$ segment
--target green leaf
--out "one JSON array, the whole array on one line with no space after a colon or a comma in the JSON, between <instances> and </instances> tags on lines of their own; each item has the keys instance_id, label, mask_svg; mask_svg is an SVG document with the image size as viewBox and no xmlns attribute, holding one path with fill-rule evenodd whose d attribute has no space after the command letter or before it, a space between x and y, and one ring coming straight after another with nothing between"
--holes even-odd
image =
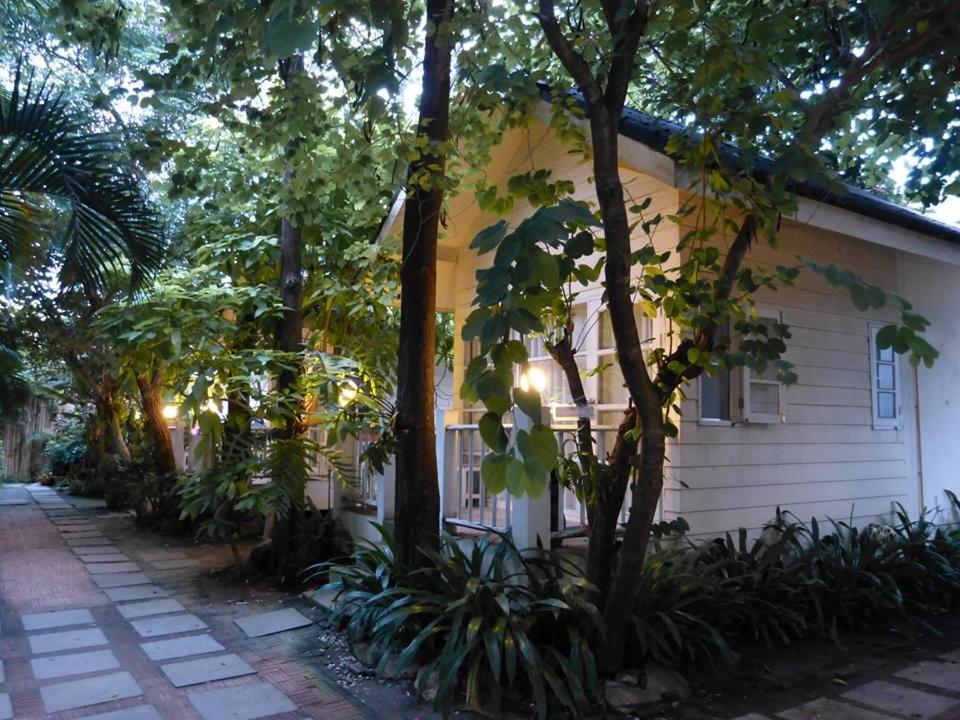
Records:
<instances>
[{"instance_id":1,"label":"green leaf","mask_svg":"<svg viewBox=\"0 0 960 720\"><path fill-rule=\"evenodd\" d=\"M506 465L505 478L507 488L512 495L518 497L523 495L529 483L529 477L524 466L523 462L514 456L510 455ZM488 492L494 492L488 487Z\"/></svg>"},{"instance_id":2,"label":"green leaf","mask_svg":"<svg viewBox=\"0 0 960 720\"><path fill-rule=\"evenodd\" d=\"M263 44L265 52L269 55L280 58L288 58L296 52L307 49L312 46L317 37L317 26L311 19L294 19L292 5L285 5L282 9L271 16L263 35Z\"/></svg>"},{"instance_id":3,"label":"green leaf","mask_svg":"<svg viewBox=\"0 0 960 720\"><path fill-rule=\"evenodd\" d=\"M508 439L502 424L501 417L495 413L487 412L481 418L479 422L479 430L481 437L488 447L498 452L504 452L507 446Z\"/></svg>"},{"instance_id":4,"label":"green leaf","mask_svg":"<svg viewBox=\"0 0 960 720\"><path fill-rule=\"evenodd\" d=\"M519 409L536 423L540 423L542 408L542 401L539 392L533 389L525 391L520 388L514 388L514 399Z\"/></svg>"},{"instance_id":5,"label":"green leaf","mask_svg":"<svg viewBox=\"0 0 960 720\"><path fill-rule=\"evenodd\" d=\"M470 249L478 250L478 254L484 254L494 249L499 245L506 233L508 225L505 220L500 220L499 222L479 232L472 241L470 245Z\"/></svg>"},{"instance_id":6,"label":"green leaf","mask_svg":"<svg viewBox=\"0 0 960 720\"><path fill-rule=\"evenodd\" d=\"M877 332L876 341L878 349L886 349L892 347L897 334L897 325L886 325Z\"/></svg>"},{"instance_id":7,"label":"green leaf","mask_svg":"<svg viewBox=\"0 0 960 720\"><path fill-rule=\"evenodd\" d=\"M556 436L552 429L546 425L536 424L530 431L531 448L535 456L548 472L556 466L559 452Z\"/></svg>"},{"instance_id":8,"label":"green leaf","mask_svg":"<svg viewBox=\"0 0 960 720\"><path fill-rule=\"evenodd\" d=\"M516 460L512 456L500 453L491 452L484 457L481 464L481 477L486 488L489 493L496 494L504 491L507 486L507 468L511 460Z\"/></svg>"}]
</instances>

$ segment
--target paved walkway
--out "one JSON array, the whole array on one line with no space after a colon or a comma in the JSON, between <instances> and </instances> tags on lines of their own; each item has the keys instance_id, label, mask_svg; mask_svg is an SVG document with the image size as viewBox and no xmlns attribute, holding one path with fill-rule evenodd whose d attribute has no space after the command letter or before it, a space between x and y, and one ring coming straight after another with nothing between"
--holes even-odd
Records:
<instances>
[{"instance_id":1,"label":"paved walkway","mask_svg":"<svg viewBox=\"0 0 960 720\"><path fill-rule=\"evenodd\" d=\"M352 720L377 716L348 694L299 652L318 635L306 607L280 606L273 597L265 609L254 600L230 603L210 596L197 581L211 555L207 550L193 558L189 551L160 549L146 542L115 542L109 521L64 501L56 492L37 486L8 485L0 488L0 718L95 718L99 720L146 720L169 719L236 720L260 718ZM228 556L217 558L221 566L230 564Z\"/></svg>"}]
</instances>

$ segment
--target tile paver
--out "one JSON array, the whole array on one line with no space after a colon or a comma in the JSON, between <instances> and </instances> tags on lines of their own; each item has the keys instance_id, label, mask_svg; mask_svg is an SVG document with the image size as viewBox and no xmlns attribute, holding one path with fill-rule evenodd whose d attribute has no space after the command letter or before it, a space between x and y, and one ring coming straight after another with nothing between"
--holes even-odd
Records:
<instances>
[{"instance_id":1,"label":"tile paver","mask_svg":"<svg viewBox=\"0 0 960 720\"><path fill-rule=\"evenodd\" d=\"M40 688L41 697L45 708L48 713L90 706L125 698L134 697L142 694L142 690L130 673L126 671L45 686Z\"/></svg>"},{"instance_id":2,"label":"tile paver","mask_svg":"<svg viewBox=\"0 0 960 720\"><path fill-rule=\"evenodd\" d=\"M97 544L99 545L85 546L81 546L72 548L73 553L80 556L108 553L117 551L115 545L108 543Z\"/></svg>"},{"instance_id":3,"label":"tile paver","mask_svg":"<svg viewBox=\"0 0 960 720\"><path fill-rule=\"evenodd\" d=\"M97 672L119 668L119 662L111 650L106 649L84 652L34 658L30 661L34 676L39 680L43 680L65 676Z\"/></svg>"},{"instance_id":4,"label":"tile paver","mask_svg":"<svg viewBox=\"0 0 960 720\"><path fill-rule=\"evenodd\" d=\"M268 612L237 619L235 623L245 632L248 637L257 637L306 626L312 624L311 620L293 608L284 608L284 609Z\"/></svg>"},{"instance_id":5,"label":"tile paver","mask_svg":"<svg viewBox=\"0 0 960 720\"><path fill-rule=\"evenodd\" d=\"M167 591L155 585L144 585L121 587L109 589L105 589L104 592L111 601L118 602L147 599L157 597L164 597L168 595Z\"/></svg>"},{"instance_id":6,"label":"tile paver","mask_svg":"<svg viewBox=\"0 0 960 720\"><path fill-rule=\"evenodd\" d=\"M133 562L125 561L119 562L110 562L90 563L86 565L87 571L95 575L100 574L138 572L142 569Z\"/></svg>"},{"instance_id":7,"label":"tile paver","mask_svg":"<svg viewBox=\"0 0 960 720\"><path fill-rule=\"evenodd\" d=\"M98 537L68 538L65 541L67 545L71 547L92 546L101 546L110 542L106 537L100 536Z\"/></svg>"},{"instance_id":8,"label":"tile paver","mask_svg":"<svg viewBox=\"0 0 960 720\"><path fill-rule=\"evenodd\" d=\"M172 550L154 550L152 551L143 551L139 553L140 557L146 561L151 562L158 560L187 559L189 557L180 551Z\"/></svg>"},{"instance_id":9,"label":"tile paver","mask_svg":"<svg viewBox=\"0 0 960 720\"><path fill-rule=\"evenodd\" d=\"M281 692L274 686L264 681L251 684L215 690L190 693L188 698L204 720L252 720L295 710L296 706Z\"/></svg>"},{"instance_id":10,"label":"tile paver","mask_svg":"<svg viewBox=\"0 0 960 720\"><path fill-rule=\"evenodd\" d=\"M226 650L223 646L209 634L201 634L143 643L141 647L146 655L152 660L159 661Z\"/></svg>"},{"instance_id":11,"label":"tile paver","mask_svg":"<svg viewBox=\"0 0 960 720\"><path fill-rule=\"evenodd\" d=\"M20 617L26 631L42 630L75 625L94 623L94 619L88 608L62 611L26 614Z\"/></svg>"},{"instance_id":12,"label":"tile paver","mask_svg":"<svg viewBox=\"0 0 960 720\"><path fill-rule=\"evenodd\" d=\"M902 714L926 720L940 714L953 707L960 705L960 701L946 697L883 681L873 681L842 694L842 697L876 708L881 711Z\"/></svg>"},{"instance_id":13,"label":"tile paver","mask_svg":"<svg viewBox=\"0 0 960 720\"><path fill-rule=\"evenodd\" d=\"M0 720L10 720L14 717L12 707L10 696L8 693L0 693Z\"/></svg>"},{"instance_id":14,"label":"tile paver","mask_svg":"<svg viewBox=\"0 0 960 720\"><path fill-rule=\"evenodd\" d=\"M255 673L255 669L235 654L227 654L183 661L162 665L161 669L175 687L182 687L247 675Z\"/></svg>"},{"instance_id":15,"label":"tile paver","mask_svg":"<svg viewBox=\"0 0 960 720\"><path fill-rule=\"evenodd\" d=\"M162 598L138 602L118 606L117 609L124 618L131 619L154 615L175 613L185 611L184 606L176 600L172 598Z\"/></svg>"},{"instance_id":16,"label":"tile paver","mask_svg":"<svg viewBox=\"0 0 960 720\"><path fill-rule=\"evenodd\" d=\"M953 691L960 692L960 668L956 665L938 662L922 661L895 673L896 677Z\"/></svg>"},{"instance_id":17,"label":"tile paver","mask_svg":"<svg viewBox=\"0 0 960 720\"><path fill-rule=\"evenodd\" d=\"M801 706L777 713L776 717L785 720L890 720L890 715L860 708L826 698L819 698Z\"/></svg>"},{"instance_id":18,"label":"tile paver","mask_svg":"<svg viewBox=\"0 0 960 720\"><path fill-rule=\"evenodd\" d=\"M81 555L80 558L84 563L102 563L123 562L129 560L128 556L118 552L116 553L105 553Z\"/></svg>"},{"instance_id":19,"label":"tile paver","mask_svg":"<svg viewBox=\"0 0 960 720\"><path fill-rule=\"evenodd\" d=\"M186 632L196 630L206 629L207 625L195 615L187 614L186 615L164 616L134 621L130 622L134 629L143 637L152 637L162 635Z\"/></svg>"},{"instance_id":20,"label":"tile paver","mask_svg":"<svg viewBox=\"0 0 960 720\"><path fill-rule=\"evenodd\" d=\"M103 589L142 584L150 584L151 580L146 575L141 572L130 572L128 573L112 573L93 576L93 581L99 588Z\"/></svg>"},{"instance_id":21,"label":"tile paver","mask_svg":"<svg viewBox=\"0 0 960 720\"><path fill-rule=\"evenodd\" d=\"M109 644L100 628L88 628L36 635L31 635L28 640L33 654L41 654L64 651Z\"/></svg>"}]
</instances>

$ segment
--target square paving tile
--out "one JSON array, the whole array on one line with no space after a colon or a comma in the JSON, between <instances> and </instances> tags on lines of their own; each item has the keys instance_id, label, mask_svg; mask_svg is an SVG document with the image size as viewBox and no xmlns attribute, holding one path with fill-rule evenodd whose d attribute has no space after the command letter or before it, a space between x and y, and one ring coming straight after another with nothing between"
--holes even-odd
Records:
<instances>
[{"instance_id":1,"label":"square paving tile","mask_svg":"<svg viewBox=\"0 0 960 720\"><path fill-rule=\"evenodd\" d=\"M117 552L117 548L112 544L108 542L93 546L72 547L72 549L75 554L79 556Z\"/></svg>"},{"instance_id":2,"label":"square paving tile","mask_svg":"<svg viewBox=\"0 0 960 720\"><path fill-rule=\"evenodd\" d=\"M110 712L84 716L82 720L163 720L163 718L155 708L151 705L141 705Z\"/></svg>"},{"instance_id":3,"label":"square paving tile","mask_svg":"<svg viewBox=\"0 0 960 720\"><path fill-rule=\"evenodd\" d=\"M769 720L769 718L765 716L761 715L757 713L748 713L750 714L740 716L733 720Z\"/></svg>"},{"instance_id":4,"label":"square paving tile","mask_svg":"<svg viewBox=\"0 0 960 720\"><path fill-rule=\"evenodd\" d=\"M60 611L27 614L20 616L26 631L34 631L84 624L94 624L94 618L88 609L77 609Z\"/></svg>"},{"instance_id":5,"label":"square paving tile","mask_svg":"<svg viewBox=\"0 0 960 720\"><path fill-rule=\"evenodd\" d=\"M206 629L207 625L194 615L190 614L166 616L133 621L131 624L142 637L148 637Z\"/></svg>"},{"instance_id":6,"label":"square paving tile","mask_svg":"<svg viewBox=\"0 0 960 720\"><path fill-rule=\"evenodd\" d=\"M24 499L4 499L0 501L0 506L16 506L27 505L28 501Z\"/></svg>"},{"instance_id":7,"label":"square paving tile","mask_svg":"<svg viewBox=\"0 0 960 720\"><path fill-rule=\"evenodd\" d=\"M88 525L92 523L91 518L84 516L77 517L57 518L52 519L52 521L58 528L67 527L75 525Z\"/></svg>"},{"instance_id":8,"label":"square paving tile","mask_svg":"<svg viewBox=\"0 0 960 720\"><path fill-rule=\"evenodd\" d=\"M235 654L227 654L184 661L162 665L161 669L175 687L182 687L252 674L256 671L248 664Z\"/></svg>"},{"instance_id":9,"label":"square paving tile","mask_svg":"<svg viewBox=\"0 0 960 720\"><path fill-rule=\"evenodd\" d=\"M959 701L946 697L883 681L874 681L842 694L842 697L876 708L882 711L897 713L925 720L939 714L960 703Z\"/></svg>"},{"instance_id":10,"label":"square paving tile","mask_svg":"<svg viewBox=\"0 0 960 720\"><path fill-rule=\"evenodd\" d=\"M2 684L5 680L5 669L3 660L0 660L0 684Z\"/></svg>"},{"instance_id":11,"label":"square paving tile","mask_svg":"<svg viewBox=\"0 0 960 720\"><path fill-rule=\"evenodd\" d=\"M208 653L223 651L225 648L209 634L200 634L150 642L141 644L141 647L150 660L159 661Z\"/></svg>"},{"instance_id":12,"label":"square paving tile","mask_svg":"<svg viewBox=\"0 0 960 720\"><path fill-rule=\"evenodd\" d=\"M0 720L11 720L13 717L12 704L8 693L0 693Z\"/></svg>"},{"instance_id":13,"label":"square paving tile","mask_svg":"<svg viewBox=\"0 0 960 720\"><path fill-rule=\"evenodd\" d=\"M801 706L780 712L776 716L785 720L892 720L889 715L859 708L850 705L825 698L820 698Z\"/></svg>"},{"instance_id":14,"label":"square paving tile","mask_svg":"<svg viewBox=\"0 0 960 720\"><path fill-rule=\"evenodd\" d=\"M117 609L124 618L130 619L143 617L151 615L167 614L181 612L185 610L184 606L176 600L172 598L162 598L137 602L118 606Z\"/></svg>"},{"instance_id":15,"label":"square paving tile","mask_svg":"<svg viewBox=\"0 0 960 720\"><path fill-rule=\"evenodd\" d=\"M51 656L31 659L31 664L35 678L41 680L102 671L120 668L119 662L111 650L97 650L86 652Z\"/></svg>"},{"instance_id":16,"label":"square paving tile","mask_svg":"<svg viewBox=\"0 0 960 720\"><path fill-rule=\"evenodd\" d=\"M89 522L76 523L60 526L57 527L61 535L74 537L81 536L85 533L99 533L97 525L88 521Z\"/></svg>"},{"instance_id":17,"label":"square paving tile","mask_svg":"<svg viewBox=\"0 0 960 720\"><path fill-rule=\"evenodd\" d=\"M118 672L110 674L44 686L40 690L45 709L49 713L94 705L125 698L134 697L142 694L142 690L129 672Z\"/></svg>"},{"instance_id":18,"label":"square paving tile","mask_svg":"<svg viewBox=\"0 0 960 720\"><path fill-rule=\"evenodd\" d=\"M311 620L293 608L284 609L250 616L235 620L236 624L251 638L276 633L313 624Z\"/></svg>"},{"instance_id":19,"label":"square paving tile","mask_svg":"<svg viewBox=\"0 0 960 720\"><path fill-rule=\"evenodd\" d=\"M90 537L78 538L72 539L68 537L65 541L69 547L94 546L101 546L109 543L110 541L105 536L98 536L96 537Z\"/></svg>"},{"instance_id":20,"label":"square paving tile","mask_svg":"<svg viewBox=\"0 0 960 720\"><path fill-rule=\"evenodd\" d=\"M263 681L251 684L209 691L189 693L187 697L204 720L250 720L296 710L295 704L274 686Z\"/></svg>"},{"instance_id":21,"label":"square paving tile","mask_svg":"<svg viewBox=\"0 0 960 720\"><path fill-rule=\"evenodd\" d=\"M97 586L102 589L144 584L150 584L151 580L141 572L131 572L127 573L113 573L93 576L92 578Z\"/></svg>"},{"instance_id":22,"label":"square paving tile","mask_svg":"<svg viewBox=\"0 0 960 720\"><path fill-rule=\"evenodd\" d=\"M187 558L181 559L155 560L149 561L156 570L171 570L180 569L201 567L201 563L195 559Z\"/></svg>"},{"instance_id":23,"label":"square paving tile","mask_svg":"<svg viewBox=\"0 0 960 720\"><path fill-rule=\"evenodd\" d=\"M129 561L128 556L118 552L114 553L98 553L79 556L84 563L112 563Z\"/></svg>"},{"instance_id":24,"label":"square paving tile","mask_svg":"<svg viewBox=\"0 0 960 720\"><path fill-rule=\"evenodd\" d=\"M91 628L87 629L79 629L29 636L29 643L33 654L40 654L65 651L108 644L103 632L98 628Z\"/></svg>"},{"instance_id":25,"label":"square paving tile","mask_svg":"<svg viewBox=\"0 0 960 720\"><path fill-rule=\"evenodd\" d=\"M928 661L923 661L897 672L895 676L916 682L949 690L960 692L960 667L950 664Z\"/></svg>"},{"instance_id":26,"label":"square paving tile","mask_svg":"<svg viewBox=\"0 0 960 720\"><path fill-rule=\"evenodd\" d=\"M120 602L153 598L158 597L164 597L168 595L167 591L155 585L145 585L122 587L103 590L110 600L114 602Z\"/></svg>"},{"instance_id":27,"label":"square paving tile","mask_svg":"<svg viewBox=\"0 0 960 720\"><path fill-rule=\"evenodd\" d=\"M110 562L90 563L85 566L88 572L95 575L113 573L121 573L138 572L142 569L133 562Z\"/></svg>"}]
</instances>

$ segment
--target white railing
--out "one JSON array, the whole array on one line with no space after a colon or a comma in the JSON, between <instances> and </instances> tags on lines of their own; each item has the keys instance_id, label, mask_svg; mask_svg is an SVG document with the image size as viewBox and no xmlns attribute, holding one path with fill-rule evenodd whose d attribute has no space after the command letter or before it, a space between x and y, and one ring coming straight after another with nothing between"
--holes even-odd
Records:
<instances>
[{"instance_id":1,"label":"white railing","mask_svg":"<svg viewBox=\"0 0 960 720\"><path fill-rule=\"evenodd\" d=\"M469 528L506 530L512 526L513 499L507 491L496 494L488 493L481 479L480 469L481 463L488 450L480 435L477 424L448 425L445 430L451 443L452 458L447 462L446 475L452 471L452 477L444 476L443 481L448 491L450 500L446 504L444 521L449 524Z\"/></svg>"},{"instance_id":2,"label":"white railing","mask_svg":"<svg viewBox=\"0 0 960 720\"><path fill-rule=\"evenodd\" d=\"M458 424L446 426L447 446L452 454L446 461L443 480L447 499L444 504L444 522L450 525L469 528L505 530L511 528L516 510L512 496L506 491L496 494L488 492L481 478L481 463L488 450L475 424ZM555 536L572 537L585 534L588 525L586 507L572 490L561 486L548 490L557 496L551 502L551 534ZM595 451L599 457L604 458L617 427L597 426L592 429ZM559 446L564 454L570 456L576 453L576 428L560 428L555 430ZM621 522L627 522L626 502L621 512Z\"/></svg>"}]
</instances>

